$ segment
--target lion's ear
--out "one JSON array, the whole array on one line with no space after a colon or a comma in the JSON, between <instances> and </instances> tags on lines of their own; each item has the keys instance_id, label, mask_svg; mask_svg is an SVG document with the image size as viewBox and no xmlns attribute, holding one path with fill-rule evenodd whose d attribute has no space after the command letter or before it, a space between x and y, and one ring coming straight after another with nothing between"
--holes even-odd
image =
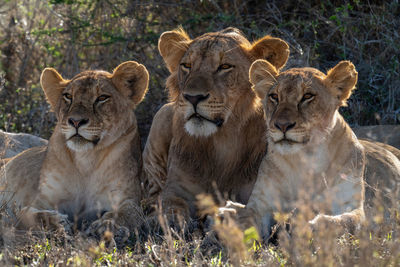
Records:
<instances>
[{"instance_id":1,"label":"lion's ear","mask_svg":"<svg viewBox=\"0 0 400 267\"><path fill-rule=\"evenodd\" d=\"M116 67L113 73L111 78L113 83L122 94L128 98L132 100L135 105L139 104L142 101L145 94L147 92L149 80L149 75L147 70L144 65L142 65L134 61L128 61L123 63Z\"/></svg>"},{"instance_id":2,"label":"lion's ear","mask_svg":"<svg viewBox=\"0 0 400 267\"><path fill-rule=\"evenodd\" d=\"M272 64L265 60L260 59L255 61L251 66L249 70L249 79L251 83L253 88L258 96L262 99L264 99L267 93L276 81L276 78L279 74L275 67Z\"/></svg>"},{"instance_id":3,"label":"lion's ear","mask_svg":"<svg viewBox=\"0 0 400 267\"><path fill-rule=\"evenodd\" d=\"M354 65L349 61L341 61L333 68L329 70L325 79L324 80L325 85L329 88L334 95L340 100L340 105L346 105L346 101L350 96L355 87L358 78L358 74L356 70Z\"/></svg>"},{"instance_id":4,"label":"lion's ear","mask_svg":"<svg viewBox=\"0 0 400 267\"><path fill-rule=\"evenodd\" d=\"M55 69L51 68L45 68L42 73L40 78L40 82L43 90L47 99L48 103L50 103L51 107L53 111L56 111L58 102L62 94L62 92L66 86L68 82L68 80L64 80L62 77Z\"/></svg>"},{"instance_id":5,"label":"lion's ear","mask_svg":"<svg viewBox=\"0 0 400 267\"><path fill-rule=\"evenodd\" d=\"M286 63L288 59L290 51L287 43L283 40L279 38L275 38L270 36L266 36L253 43L249 51L255 59L264 59L268 61L278 70L282 68Z\"/></svg>"},{"instance_id":6,"label":"lion's ear","mask_svg":"<svg viewBox=\"0 0 400 267\"><path fill-rule=\"evenodd\" d=\"M180 28L176 30L164 32L159 38L158 47L159 51L165 62L168 68L171 73L175 71L178 67L180 61L183 56L187 50L191 40L187 34L183 29Z\"/></svg>"}]
</instances>

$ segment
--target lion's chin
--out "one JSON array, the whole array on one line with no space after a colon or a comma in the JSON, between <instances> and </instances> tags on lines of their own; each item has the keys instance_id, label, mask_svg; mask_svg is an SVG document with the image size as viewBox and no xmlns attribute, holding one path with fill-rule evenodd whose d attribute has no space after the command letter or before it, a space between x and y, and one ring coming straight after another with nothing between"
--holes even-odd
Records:
<instances>
[{"instance_id":1,"label":"lion's chin","mask_svg":"<svg viewBox=\"0 0 400 267\"><path fill-rule=\"evenodd\" d=\"M275 141L270 142L273 147L274 150L279 153L283 155L286 155L298 153L300 151L305 147L306 143L302 142L296 142L291 140L285 139L275 142Z\"/></svg>"},{"instance_id":2,"label":"lion's chin","mask_svg":"<svg viewBox=\"0 0 400 267\"><path fill-rule=\"evenodd\" d=\"M69 139L68 139L66 143L68 148L76 152L85 152L94 148L96 142L91 141L84 138L84 137L77 135L79 136L74 136Z\"/></svg>"},{"instance_id":3,"label":"lion's chin","mask_svg":"<svg viewBox=\"0 0 400 267\"><path fill-rule=\"evenodd\" d=\"M217 132L218 128L214 123L204 120L199 118L193 117L185 123L184 127L187 133L192 136L199 137L207 137L212 135Z\"/></svg>"}]
</instances>

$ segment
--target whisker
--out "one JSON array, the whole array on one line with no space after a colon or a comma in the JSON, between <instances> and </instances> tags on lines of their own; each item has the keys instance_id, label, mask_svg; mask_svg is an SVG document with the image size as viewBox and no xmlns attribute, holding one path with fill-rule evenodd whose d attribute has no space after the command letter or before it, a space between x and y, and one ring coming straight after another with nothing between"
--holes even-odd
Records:
<instances>
[{"instance_id":1,"label":"whisker","mask_svg":"<svg viewBox=\"0 0 400 267\"><path fill-rule=\"evenodd\" d=\"M228 105L227 105L222 108L227 111L231 114L232 117L233 115L234 119L238 119L239 117L238 115L233 112L232 108Z\"/></svg>"}]
</instances>

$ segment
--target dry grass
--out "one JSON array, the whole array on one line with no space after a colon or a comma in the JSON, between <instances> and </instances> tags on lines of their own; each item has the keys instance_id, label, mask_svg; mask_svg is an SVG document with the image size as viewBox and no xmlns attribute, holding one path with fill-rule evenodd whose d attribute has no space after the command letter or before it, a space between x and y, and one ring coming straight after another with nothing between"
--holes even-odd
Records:
<instances>
[{"instance_id":1,"label":"dry grass","mask_svg":"<svg viewBox=\"0 0 400 267\"><path fill-rule=\"evenodd\" d=\"M54 233L40 236L23 233L24 239L30 238L25 243L13 244L4 240L10 238L14 240L18 236L8 229L8 234L3 236L3 242L1 257L2 265L97 265L123 265L127 264L152 266L159 265L191 266L206 265L244 265L255 266L276 265L283 266L288 265L305 266L338 266L356 265L363 266L398 266L400 260L399 241L393 237L393 232L388 232L386 236L380 237L367 233L356 236L345 235L338 239L332 236L329 231L325 232L318 237L323 241L317 242L308 235L290 235L281 232L278 246L270 245L260 245L256 243L247 249L242 249L243 244L236 248L232 247L222 248L214 244L215 248L204 249L204 243L210 240L199 237L185 242L182 237L176 238L163 236L160 241L150 241L134 244L121 249L107 248L104 241L89 240L78 236L67 238L59 233ZM227 233L232 234L231 228L226 228Z\"/></svg>"},{"instance_id":2,"label":"dry grass","mask_svg":"<svg viewBox=\"0 0 400 267\"><path fill-rule=\"evenodd\" d=\"M62 231L54 232L31 232L17 231L12 226L6 225L3 217L1 231L2 238L1 242L0 265L16 265L89 266L93 265L106 266L123 265L140 266L298 266L398 266L400 262L400 242L398 236L400 228L400 218L398 213L391 223L382 223L381 219L373 228L367 227L353 235L347 233L338 235L334 228L313 233L308 225L305 214L311 211L304 205L295 217L281 216L282 220L278 224L279 229L277 237L273 243L260 243L254 227L242 232L233 218L227 216L223 219L217 216L213 218L213 229L205 232L188 227L172 228L168 226L162 216L159 217L162 231L140 239L136 232L123 247L117 248L111 243L107 242L107 236L100 240L87 237L80 233L70 237ZM216 213L217 209L209 198L204 198L202 207Z\"/></svg>"}]
</instances>

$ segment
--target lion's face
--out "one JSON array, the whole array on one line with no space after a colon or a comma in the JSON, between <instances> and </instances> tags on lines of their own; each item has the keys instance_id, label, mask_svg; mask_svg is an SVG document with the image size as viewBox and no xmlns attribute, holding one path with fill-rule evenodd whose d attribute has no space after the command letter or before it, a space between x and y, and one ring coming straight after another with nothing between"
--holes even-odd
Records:
<instances>
[{"instance_id":1,"label":"lion's face","mask_svg":"<svg viewBox=\"0 0 400 267\"><path fill-rule=\"evenodd\" d=\"M66 144L72 151L85 151L99 147L105 147L111 144L127 131L130 127L136 127L134 114L132 110L142 99L147 89L148 79L148 74L143 65L140 65L135 62L126 62L117 67L113 74L102 71L88 71L80 73L71 80L65 80L53 69L45 69L42 75L41 80L42 86L51 105L57 116L59 128L65 139Z\"/></svg>"},{"instance_id":2,"label":"lion's face","mask_svg":"<svg viewBox=\"0 0 400 267\"><path fill-rule=\"evenodd\" d=\"M252 46L236 29L228 29L221 32L205 34L191 41L183 31L166 32L160 38L159 46L160 52L172 74L167 83L172 99L177 103L176 110L182 117L184 121L184 128L189 135L206 137L214 134L228 122L232 116L237 117L242 116L238 112L240 102L249 97L254 96L248 81L248 70L253 60L258 57L270 58L279 68L283 66L288 56L288 45L281 39L266 37Z\"/></svg>"},{"instance_id":3,"label":"lion's face","mask_svg":"<svg viewBox=\"0 0 400 267\"><path fill-rule=\"evenodd\" d=\"M95 72L84 72L78 77L72 80L62 92L62 97L58 113L61 130L65 137L67 146L71 149L77 151L91 149L99 144L107 145L113 142L116 137L119 137L129 119L127 110L129 110L129 102L115 87L107 76L107 73Z\"/></svg>"},{"instance_id":4,"label":"lion's face","mask_svg":"<svg viewBox=\"0 0 400 267\"><path fill-rule=\"evenodd\" d=\"M186 122L184 127L188 133L195 136L208 136L214 133L228 120L240 96L245 94L249 85L247 81L247 71L251 63L235 41L215 37L215 39L205 38L200 39L191 45L181 60L178 72L179 88L178 103L179 109L182 113Z\"/></svg>"},{"instance_id":5,"label":"lion's face","mask_svg":"<svg viewBox=\"0 0 400 267\"><path fill-rule=\"evenodd\" d=\"M263 99L267 124L269 144L276 150L282 154L295 153L307 145L317 145L330 131L334 125L335 120L334 117L341 105L344 105L351 92L354 87L357 80L357 73L354 68L354 65L347 61L344 61L340 63L326 75L316 69L310 68L296 68L280 73L270 64L265 61L256 61L252 66L250 70L250 79L254 88Z\"/></svg>"}]
</instances>

